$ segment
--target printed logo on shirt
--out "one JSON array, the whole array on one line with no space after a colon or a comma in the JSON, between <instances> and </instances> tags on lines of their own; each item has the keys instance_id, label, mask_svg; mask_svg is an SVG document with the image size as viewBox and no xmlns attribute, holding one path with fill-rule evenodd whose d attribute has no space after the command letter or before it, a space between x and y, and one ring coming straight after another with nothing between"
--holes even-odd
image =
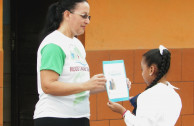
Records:
<instances>
[{"instance_id":1,"label":"printed logo on shirt","mask_svg":"<svg viewBox=\"0 0 194 126\"><path fill-rule=\"evenodd\" d=\"M83 71L89 71L89 67L76 66L72 67L70 67L70 72Z\"/></svg>"},{"instance_id":2,"label":"printed logo on shirt","mask_svg":"<svg viewBox=\"0 0 194 126\"><path fill-rule=\"evenodd\" d=\"M85 71L89 71L89 68L86 61L82 55L81 54L78 48L76 47L72 47L71 45L71 49L72 48L70 52L71 56L71 58L76 64L77 62L77 66L74 66L70 67L70 72Z\"/></svg>"},{"instance_id":3,"label":"printed logo on shirt","mask_svg":"<svg viewBox=\"0 0 194 126\"><path fill-rule=\"evenodd\" d=\"M74 48L72 48L70 52L71 54L71 58L72 60L81 61L79 60L83 59L83 57L80 52L78 48L76 47Z\"/></svg>"},{"instance_id":4,"label":"printed logo on shirt","mask_svg":"<svg viewBox=\"0 0 194 126\"><path fill-rule=\"evenodd\" d=\"M76 97L74 101L74 105L76 105L83 101L87 98L86 93L85 95L86 92L85 91L77 94L75 94Z\"/></svg>"},{"instance_id":5,"label":"printed logo on shirt","mask_svg":"<svg viewBox=\"0 0 194 126\"><path fill-rule=\"evenodd\" d=\"M73 45L70 48L71 59L75 64L74 63L71 67L70 65L70 72L77 72L77 74L72 78L74 82L80 82L84 81L81 79L84 79L88 77L89 69L88 65L85 59L82 55L82 54L78 48ZM83 101L85 101L88 97L88 93L85 91L77 94L75 94L75 98L73 102L75 106L76 105L79 105L83 103Z\"/></svg>"}]
</instances>

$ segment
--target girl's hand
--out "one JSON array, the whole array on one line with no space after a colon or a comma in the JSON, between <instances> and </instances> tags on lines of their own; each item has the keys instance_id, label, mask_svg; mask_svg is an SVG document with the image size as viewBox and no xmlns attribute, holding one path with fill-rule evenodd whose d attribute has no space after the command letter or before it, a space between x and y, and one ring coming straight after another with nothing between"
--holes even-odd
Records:
<instances>
[{"instance_id":1,"label":"girl's hand","mask_svg":"<svg viewBox=\"0 0 194 126\"><path fill-rule=\"evenodd\" d=\"M113 111L117 113L120 113L122 115L126 110L123 106L118 103L116 103L109 101L107 104L108 107Z\"/></svg>"},{"instance_id":2,"label":"girl's hand","mask_svg":"<svg viewBox=\"0 0 194 126\"><path fill-rule=\"evenodd\" d=\"M127 85L129 90L131 89L131 80L130 82L129 78L126 78Z\"/></svg>"}]
</instances>

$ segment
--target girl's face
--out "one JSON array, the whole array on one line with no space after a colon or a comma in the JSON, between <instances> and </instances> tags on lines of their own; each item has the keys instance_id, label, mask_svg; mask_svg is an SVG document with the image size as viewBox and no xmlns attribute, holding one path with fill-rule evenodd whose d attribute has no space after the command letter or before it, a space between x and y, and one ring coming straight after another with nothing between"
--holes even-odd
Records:
<instances>
[{"instance_id":1,"label":"girl's face","mask_svg":"<svg viewBox=\"0 0 194 126\"><path fill-rule=\"evenodd\" d=\"M146 84L149 85L152 83L153 79L153 77L151 71L151 67L148 67L146 61L145 63L145 59L143 56L141 63L142 76Z\"/></svg>"},{"instance_id":2,"label":"girl's face","mask_svg":"<svg viewBox=\"0 0 194 126\"><path fill-rule=\"evenodd\" d=\"M80 2L82 3L78 3L73 11L73 12L70 13L70 19L69 21L70 29L73 35L80 35L84 33L85 29L85 28L90 22L89 17L89 13L90 7L88 3L86 2Z\"/></svg>"}]
</instances>

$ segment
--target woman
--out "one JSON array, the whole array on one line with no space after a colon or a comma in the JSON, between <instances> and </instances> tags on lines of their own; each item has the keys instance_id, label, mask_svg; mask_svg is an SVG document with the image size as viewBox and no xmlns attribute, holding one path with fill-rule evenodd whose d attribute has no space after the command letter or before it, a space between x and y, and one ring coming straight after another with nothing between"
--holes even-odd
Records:
<instances>
[{"instance_id":1,"label":"woman","mask_svg":"<svg viewBox=\"0 0 194 126\"><path fill-rule=\"evenodd\" d=\"M127 126L174 126L179 117L182 106L182 103L180 97L175 91L176 88L169 83L166 79L168 71L170 67L170 64L171 54L167 49L162 46L161 45L159 49L154 49L147 52L143 55L141 63L142 73L143 78L147 85L147 87L145 91L140 94L137 98L137 104L136 115L134 115L128 110L127 110L122 106L120 104L111 102L111 101L107 103L108 107L113 111L121 114L124 118L125 122Z\"/></svg>"},{"instance_id":2,"label":"woman","mask_svg":"<svg viewBox=\"0 0 194 126\"><path fill-rule=\"evenodd\" d=\"M85 59L86 55L85 50L83 46L79 40L75 37L84 33L85 27L89 24L90 20L89 12L90 8L88 2L85 0L59 0L59 2L52 4L49 8L46 22L45 27L43 31L42 37L42 41L39 47L38 52L37 64L38 86L39 100L36 105L34 115L34 122L35 126L89 126L89 118L90 114L89 101L89 93L96 93L105 90L105 86L106 80L103 74L98 74L94 76L90 79L89 71L89 67Z\"/></svg>"}]
</instances>

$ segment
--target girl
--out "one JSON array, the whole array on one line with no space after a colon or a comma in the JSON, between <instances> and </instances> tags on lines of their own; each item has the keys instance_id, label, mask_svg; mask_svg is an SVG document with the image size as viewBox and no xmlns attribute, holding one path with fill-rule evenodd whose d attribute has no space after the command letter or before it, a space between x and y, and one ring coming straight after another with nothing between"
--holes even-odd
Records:
<instances>
[{"instance_id":1,"label":"girl","mask_svg":"<svg viewBox=\"0 0 194 126\"><path fill-rule=\"evenodd\" d=\"M124 107L117 103L114 103L110 101L107 104L109 108L113 111L121 114L124 118L124 120L127 126L174 126L180 114L182 106L182 103L180 97L175 91L176 87L172 86L166 79L167 73L170 67L170 64L171 54L165 47L161 46L160 45L159 49L153 49L145 53L142 58L141 64L142 72L142 76L147 85L147 86L146 90L139 95L137 99L137 106L136 115L133 115L130 111L125 109Z\"/></svg>"}]
</instances>

